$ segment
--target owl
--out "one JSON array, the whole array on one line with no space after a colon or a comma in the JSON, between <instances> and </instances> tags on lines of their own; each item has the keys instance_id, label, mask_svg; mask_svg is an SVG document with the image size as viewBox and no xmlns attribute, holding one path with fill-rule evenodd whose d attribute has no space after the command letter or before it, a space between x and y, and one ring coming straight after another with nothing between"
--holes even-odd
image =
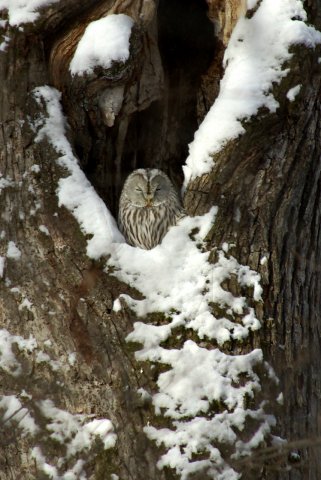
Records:
<instances>
[{"instance_id":1,"label":"owl","mask_svg":"<svg viewBox=\"0 0 321 480\"><path fill-rule=\"evenodd\" d=\"M118 222L121 231L130 245L139 247L143 249L151 249L160 243L170 227L176 224L178 219L185 215L178 194L170 180L166 174L160 170L156 169L137 169L130 174L126 180L120 198Z\"/></svg>"}]
</instances>

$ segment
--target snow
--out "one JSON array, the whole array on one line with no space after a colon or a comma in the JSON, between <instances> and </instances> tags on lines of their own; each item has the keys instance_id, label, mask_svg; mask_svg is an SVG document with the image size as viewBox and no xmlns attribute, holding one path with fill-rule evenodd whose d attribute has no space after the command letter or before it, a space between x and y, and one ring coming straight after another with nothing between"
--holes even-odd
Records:
<instances>
[{"instance_id":1,"label":"snow","mask_svg":"<svg viewBox=\"0 0 321 480\"><path fill-rule=\"evenodd\" d=\"M50 356L46 353L42 351L38 351L36 356L35 361L37 364L44 363L48 363L48 364L53 371L58 371L62 366L60 362L58 361L52 360Z\"/></svg>"},{"instance_id":2,"label":"snow","mask_svg":"<svg viewBox=\"0 0 321 480\"><path fill-rule=\"evenodd\" d=\"M207 349L190 340L185 342L180 349L168 349L164 347L165 340L179 338L182 333L176 329L192 330L198 337L218 346L236 340L240 342L261 326L246 297L233 294L221 285L232 278L248 293L247 297L253 302L261 301L260 275L240 263L229 252L229 245L225 243L216 250L216 261L210 262L210 254L205 247L204 239L214 225L217 208L213 207L206 215L183 218L177 226L171 228L160 245L149 251L129 246L123 240L111 215L80 169L65 135L65 122L60 108L58 91L47 87L40 87L35 92L38 103L45 99L48 117L42 119L36 126L38 130L37 141L47 138L60 155L59 164L66 167L68 177L60 179L57 191L59 203L65 205L77 219L83 232L92 236L87 245L87 255L94 259L106 255L106 272L140 291L143 297L140 301L123 294L114 302L114 311L119 312L125 302L138 318L126 340L139 343L143 347L135 353L138 360L167 365L169 370L159 376L157 384L158 392L144 392L144 399L150 398L157 414L165 414L172 423L171 436L173 444L160 460L160 465L165 465L172 452L180 451L183 428L186 452L206 450L210 456L205 462L216 472L231 473L230 478L238 478L227 463L222 460L218 447L213 454L210 444L204 446L205 438L215 441L224 437L226 431L232 432L236 425L242 431L248 418L257 420L257 432L262 431L260 438L269 431L267 417L259 410L244 411L244 396L254 397L260 386L260 381L252 369L263 361L261 349L242 356L229 356L221 352L219 348ZM171 465L184 479L189 471L202 469L204 465L193 460L190 454L171 457ZM150 426L145 433L159 443L163 442L163 431ZM224 423L210 408L214 400L225 407ZM156 312L162 319L159 324L145 317ZM63 438L67 428L60 430L58 425L54 435ZM82 443L89 436L88 428L82 430ZM233 443L239 438L231 433L227 438ZM254 440L243 448L249 450L258 440ZM206 433L210 425L215 425L215 431ZM241 375L246 373L246 379L239 381ZM198 446L194 448L196 438L200 439ZM79 436L72 445L76 448Z\"/></svg>"},{"instance_id":3,"label":"snow","mask_svg":"<svg viewBox=\"0 0 321 480\"><path fill-rule=\"evenodd\" d=\"M138 395L139 394L142 401L142 402L147 403L148 403L152 400L152 396L143 388L139 388L137 391ZM143 373L143 371L140 372Z\"/></svg>"},{"instance_id":4,"label":"snow","mask_svg":"<svg viewBox=\"0 0 321 480\"><path fill-rule=\"evenodd\" d=\"M77 360L77 356L76 352L72 352L68 354L68 363L72 366L74 366L76 364Z\"/></svg>"},{"instance_id":5,"label":"snow","mask_svg":"<svg viewBox=\"0 0 321 480\"><path fill-rule=\"evenodd\" d=\"M39 173L41 169L39 165L37 164L33 164L30 169L30 171L32 171L34 173Z\"/></svg>"},{"instance_id":6,"label":"snow","mask_svg":"<svg viewBox=\"0 0 321 480\"><path fill-rule=\"evenodd\" d=\"M146 297L142 300L134 300L126 294L120 296L140 318L154 312L161 312L171 317L171 321L159 327L139 322L135 322L133 332L129 335L128 340L143 343L151 356L156 354L155 346L167 339L178 326L184 326L195 331L199 336L214 339L220 344L233 339L240 340L248 335L249 330L257 330L260 326L258 321L247 307L245 298L234 296L222 288L221 284L232 276L236 276L240 284L254 287L253 292L254 301L260 300L260 276L246 267L242 266L232 257L227 257L223 251L218 251L218 260L214 265L209 262L209 252L202 250L203 239L213 225L216 209L214 207L209 213L201 217L187 217L169 231L162 243L152 250L146 251L123 244L116 246L108 265L114 267L114 275L122 281L138 289ZM214 317L210 305L217 304L220 309L225 308L230 311L229 319L225 317ZM235 323L232 318L237 315L242 316L242 323ZM199 229L192 242L189 236L191 231ZM121 302L117 301L114 307L116 311L120 309Z\"/></svg>"},{"instance_id":7,"label":"snow","mask_svg":"<svg viewBox=\"0 0 321 480\"><path fill-rule=\"evenodd\" d=\"M48 228L44 225L40 225L39 228L39 230L43 233L48 236L50 236L50 234Z\"/></svg>"},{"instance_id":8,"label":"snow","mask_svg":"<svg viewBox=\"0 0 321 480\"><path fill-rule=\"evenodd\" d=\"M5 257L1 256L0 257L0 278L3 278L5 265Z\"/></svg>"},{"instance_id":9,"label":"snow","mask_svg":"<svg viewBox=\"0 0 321 480\"><path fill-rule=\"evenodd\" d=\"M77 48L70 64L70 71L72 75L91 74L96 66L100 66L106 69L110 68L114 62L125 62L129 57L129 40L134 22L132 18L124 14L113 14L92 22L87 27L82 38L79 42Z\"/></svg>"},{"instance_id":10,"label":"snow","mask_svg":"<svg viewBox=\"0 0 321 480\"><path fill-rule=\"evenodd\" d=\"M218 349L209 350L198 346L194 341L187 340L181 350L173 349L169 350L162 348L158 348L158 354L161 362L171 366L170 370L161 374L158 380L159 393L155 394L153 400L156 413L160 414L161 410L165 408L165 415L177 419L191 416L195 417L201 412L207 413L212 403L223 401L229 410L242 408L245 395L252 397L255 390L260 390L259 379L252 369L262 361L262 350L255 350L246 355L230 356L223 353ZM245 372L249 381L240 387L240 378Z\"/></svg>"},{"instance_id":11,"label":"snow","mask_svg":"<svg viewBox=\"0 0 321 480\"><path fill-rule=\"evenodd\" d=\"M14 185L14 182L9 178L4 178L0 171L0 195L2 191L2 190L9 187Z\"/></svg>"},{"instance_id":12,"label":"snow","mask_svg":"<svg viewBox=\"0 0 321 480\"><path fill-rule=\"evenodd\" d=\"M60 179L57 192L59 201L59 206L64 206L71 211L79 223L83 232L92 238L88 239L87 244L87 255L92 258L96 259L108 252L109 245L114 242L124 241L118 229L115 221L102 200L97 194L81 169L68 141L65 135L66 131L66 122L63 116L60 104L60 100L61 94L56 90L47 86L43 86L34 90L35 97L39 104L42 98L46 103L48 118L42 119L41 123L37 124L38 132L36 139L38 143L46 137L56 151L60 156L58 160L59 164L66 169L68 176Z\"/></svg>"},{"instance_id":13,"label":"snow","mask_svg":"<svg viewBox=\"0 0 321 480\"><path fill-rule=\"evenodd\" d=\"M266 264L268 260L267 256L263 256L260 260L260 265L262 265L262 266Z\"/></svg>"},{"instance_id":14,"label":"snow","mask_svg":"<svg viewBox=\"0 0 321 480\"><path fill-rule=\"evenodd\" d=\"M190 180L210 172L213 166L213 156L221 150L229 142L245 132L245 128L242 123L258 113L260 108L265 107L271 112L275 112L279 105L272 92L273 85L279 83L287 75L289 70L283 67L284 63L292 57L289 50L292 45L302 44L311 49L321 42L321 33L304 23L307 17L301 0L262 0L253 16L249 18L241 17L233 31L224 56L224 62L225 72L220 85L220 92L215 102L195 134L193 142L189 146L189 155L183 168L185 175L185 188ZM248 0L248 7L253 8L257 2Z\"/></svg>"},{"instance_id":15,"label":"snow","mask_svg":"<svg viewBox=\"0 0 321 480\"><path fill-rule=\"evenodd\" d=\"M6 256L11 259L15 260L19 260L21 256L21 252L18 247L17 247L13 241L9 241L8 244Z\"/></svg>"},{"instance_id":16,"label":"snow","mask_svg":"<svg viewBox=\"0 0 321 480\"><path fill-rule=\"evenodd\" d=\"M23 407L20 401L16 396L12 395L7 396L3 395L0 400L0 413L2 409L4 412L1 419L1 424L10 424L14 422L18 423L18 427L22 429L24 437L26 434L35 435L39 431L39 427L36 424L34 420L31 416L27 409Z\"/></svg>"},{"instance_id":17,"label":"snow","mask_svg":"<svg viewBox=\"0 0 321 480\"><path fill-rule=\"evenodd\" d=\"M47 475L52 479L57 479L59 478L57 468L53 467L46 462L45 458L42 454L40 447L34 447L32 450L32 458L34 458L38 469L43 472Z\"/></svg>"},{"instance_id":18,"label":"snow","mask_svg":"<svg viewBox=\"0 0 321 480\"><path fill-rule=\"evenodd\" d=\"M83 468L86 462L84 460L80 459L75 463L73 467L68 469L63 475L60 475L57 468L51 465L47 462L45 457L42 452L40 447L37 446L32 449L32 458L34 458L38 470L44 473L52 480L86 480L87 478L83 470Z\"/></svg>"},{"instance_id":19,"label":"snow","mask_svg":"<svg viewBox=\"0 0 321 480\"><path fill-rule=\"evenodd\" d=\"M301 89L302 85L300 84L297 85L289 90L286 95L289 101L291 102L295 100L295 98L299 93Z\"/></svg>"},{"instance_id":20,"label":"snow","mask_svg":"<svg viewBox=\"0 0 321 480\"><path fill-rule=\"evenodd\" d=\"M12 26L18 26L24 23L28 23L33 22L39 17L39 10L50 5L59 1L60 0L0 0L0 10L7 10L9 23Z\"/></svg>"},{"instance_id":21,"label":"snow","mask_svg":"<svg viewBox=\"0 0 321 480\"><path fill-rule=\"evenodd\" d=\"M10 287L10 292L15 293L20 293L20 288L18 287L12 287L11 289Z\"/></svg>"},{"instance_id":22,"label":"snow","mask_svg":"<svg viewBox=\"0 0 321 480\"><path fill-rule=\"evenodd\" d=\"M3 35L3 40L0 44L0 51L5 52L7 48L8 44L9 46L10 37L6 35ZM1 184L1 179L0 182Z\"/></svg>"},{"instance_id":23,"label":"snow","mask_svg":"<svg viewBox=\"0 0 321 480\"><path fill-rule=\"evenodd\" d=\"M29 437L29 443L40 440L36 434L41 433L42 446L46 445L49 439L61 443L66 453L55 460L56 465L50 465L39 447L35 446L32 450L32 454L36 461L39 470L50 475L54 480L79 480L88 478L83 471L84 466L95 454L96 439L100 439L105 450L114 447L117 439L111 420L105 419L98 419L93 415L73 414L56 407L51 399L33 401L33 396L23 388L19 395L1 395L0 400L0 422L3 427L10 428L17 432L17 426L21 432L21 437ZM0 329L0 369L5 373L15 377L21 376L26 372L23 368L24 362L20 364L14 352L14 345L22 352L34 355L32 361L34 366L45 361L55 371L62 367L61 361L53 361L48 354L38 350L36 339L30 335L29 339L10 334L6 329ZM37 424L35 419L39 420L40 416L42 421ZM86 459L78 458L82 455ZM70 463L75 463L71 468Z\"/></svg>"},{"instance_id":24,"label":"snow","mask_svg":"<svg viewBox=\"0 0 321 480\"><path fill-rule=\"evenodd\" d=\"M250 10L256 7L258 2L258 0L247 0L247 8Z\"/></svg>"},{"instance_id":25,"label":"snow","mask_svg":"<svg viewBox=\"0 0 321 480\"><path fill-rule=\"evenodd\" d=\"M5 329L0 329L0 368L11 375L16 376L20 375L22 371L21 365L17 360L13 352L13 346L15 343L20 351L31 352L37 347L37 343L34 337L33 338L30 334L29 339L24 339L23 337L16 335L12 335Z\"/></svg>"},{"instance_id":26,"label":"snow","mask_svg":"<svg viewBox=\"0 0 321 480\"><path fill-rule=\"evenodd\" d=\"M74 415L64 410L57 408L51 400L44 400L39 402L40 409L45 418L49 421L47 425L47 430L51 432L50 437L60 443L67 443L67 458L73 457L78 453L89 449L96 438L100 438L103 443L105 449L113 448L116 442L116 435L113 431L112 423L106 419L94 419L87 422L88 416L80 414Z\"/></svg>"},{"instance_id":27,"label":"snow","mask_svg":"<svg viewBox=\"0 0 321 480\"><path fill-rule=\"evenodd\" d=\"M24 308L30 311L32 311L31 306L32 308L32 302L31 302L26 298L24 298L22 302L20 304L18 308L20 311L24 309Z\"/></svg>"}]
</instances>

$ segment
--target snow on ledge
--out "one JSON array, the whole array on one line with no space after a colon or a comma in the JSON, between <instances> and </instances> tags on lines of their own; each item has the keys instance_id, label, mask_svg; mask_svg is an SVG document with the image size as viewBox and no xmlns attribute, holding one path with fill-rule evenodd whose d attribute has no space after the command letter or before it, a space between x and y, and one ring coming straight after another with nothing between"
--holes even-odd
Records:
<instances>
[{"instance_id":1,"label":"snow on ledge","mask_svg":"<svg viewBox=\"0 0 321 480\"><path fill-rule=\"evenodd\" d=\"M18 247L17 247L13 241L9 241L7 249L7 255L6 253L7 258L13 259L15 260L19 260L21 256L21 252Z\"/></svg>"},{"instance_id":2,"label":"snow on ledge","mask_svg":"<svg viewBox=\"0 0 321 480\"><path fill-rule=\"evenodd\" d=\"M90 258L97 259L103 255L108 253L110 245L114 242L123 242L124 240L118 229L115 221L106 206L82 171L66 137L66 122L62 112L60 102L61 94L55 89L48 86L43 86L35 89L33 93L39 105L43 99L46 105L48 116L47 118L42 118L38 126L38 133L36 137L37 143L46 137L58 154L61 155L58 161L60 165L66 169L69 175L59 180L57 192L59 201L59 206L64 206L71 211L79 223L83 233L93 237L87 241L87 254Z\"/></svg>"},{"instance_id":3,"label":"snow on ledge","mask_svg":"<svg viewBox=\"0 0 321 480\"><path fill-rule=\"evenodd\" d=\"M37 343L34 337L30 335L28 340L22 337L17 335L12 335L5 329L0 329L0 369L8 373L13 376L17 376L22 373L22 369L21 365L16 358L13 349L13 345L17 345L19 351L23 351L31 353L37 348Z\"/></svg>"},{"instance_id":4,"label":"snow on ledge","mask_svg":"<svg viewBox=\"0 0 321 480\"><path fill-rule=\"evenodd\" d=\"M292 102L294 101L296 97L300 92L302 86L303 85L299 84L289 90L286 95L289 101Z\"/></svg>"},{"instance_id":5,"label":"snow on ledge","mask_svg":"<svg viewBox=\"0 0 321 480\"><path fill-rule=\"evenodd\" d=\"M195 134L193 142L189 146L189 155L183 168L185 176L185 188L190 180L210 172L213 166L213 155L219 152L227 142L246 132L241 122L257 114L260 108L265 107L271 112L275 112L279 105L272 93L273 84L278 83L288 74L288 70L283 68L284 63L291 58L290 47L296 44L302 44L309 48L313 48L321 42L321 34L312 27L305 24L307 17L301 0L262 0L257 10L251 18L240 18L234 29L225 53L224 60L225 72L220 85L220 92L213 105ZM248 0L248 7L253 8L257 2Z\"/></svg>"},{"instance_id":6,"label":"snow on ledge","mask_svg":"<svg viewBox=\"0 0 321 480\"><path fill-rule=\"evenodd\" d=\"M84 73L91 74L96 66L100 66L107 69L111 67L113 62L125 62L129 57L129 43L131 32L134 22L132 18L124 14L113 14L92 22L87 27L83 36L79 42L69 68L72 75L80 75Z\"/></svg>"},{"instance_id":7,"label":"snow on ledge","mask_svg":"<svg viewBox=\"0 0 321 480\"><path fill-rule=\"evenodd\" d=\"M18 26L25 23L31 23L35 21L40 15L38 11L40 9L50 5L56 3L61 0L0 0L0 10L7 10L8 13L9 23L12 26Z\"/></svg>"}]
</instances>

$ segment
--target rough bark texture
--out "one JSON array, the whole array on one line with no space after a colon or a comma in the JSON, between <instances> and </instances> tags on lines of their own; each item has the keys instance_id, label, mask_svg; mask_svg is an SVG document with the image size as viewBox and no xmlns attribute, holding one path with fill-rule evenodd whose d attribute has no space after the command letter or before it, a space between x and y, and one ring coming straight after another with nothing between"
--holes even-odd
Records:
<instances>
[{"instance_id":1,"label":"rough bark texture","mask_svg":"<svg viewBox=\"0 0 321 480\"><path fill-rule=\"evenodd\" d=\"M216 57L200 71L189 74L186 61L177 72L159 52L158 39L164 34L158 30L156 7L153 2L123 1L66 0L45 10L35 25L27 25L24 33L12 28L7 52L0 53L1 115L0 161L1 173L15 182L1 193L0 255L5 255L8 241L15 241L23 253L19 262L7 258L4 281L0 281L0 326L25 337L34 334L40 346L54 358L67 362L66 352L76 351L81 359L71 371L57 374L47 366L34 368L32 357L24 359L25 375L22 384L8 376L2 378L2 388L7 394L26 387L35 399L47 397L55 398L56 405L73 412L92 413L113 420L119 440L112 452L99 454L88 468L93 478L109 479L111 473L117 473L121 479L172 479L173 473L157 471L158 454L141 430L153 414L149 405L142 405L134 392L139 388L154 384L158 373L135 363L133 353L124 340L133 322L129 311L119 316L111 311L113 299L129 288L102 272L101 265L91 263L85 255L85 240L72 216L57 205L56 186L61 172L55 163L56 153L45 144L33 144L34 134L23 121L27 116L36 117L37 109L29 94L35 86L51 83L62 90L64 107L71 126L70 136L84 168L96 186L115 211L119 189L125 175L136 166L160 166L179 179L178 169L184 158L184 147L175 143L180 131L168 118L179 121L192 85L196 84L193 100L195 109L189 125L199 122L217 95L223 47L245 3L208 1L210 17L221 25L220 41L216 40ZM217 157L212 173L196 180L188 186L184 201L190 214L203 214L213 205L219 205L218 219L209 238L210 245L219 245L224 241L235 243L234 254L238 260L261 272L264 286L264 309L257 312L263 324L259 343L281 379L286 405L279 419L280 434L292 440L309 439L311 444L301 452L306 461L302 467L288 473L270 474L269 479L316 480L321 476L320 459L313 452L314 438L320 434L320 346L321 291L319 258L321 253L320 222L321 163L320 122L321 74L315 57L297 50L291 75L281 84L280 93L296 83L304 84L294 108L283 101L277 115L264 115L247 125L246 134L226 147ZM131 58L124 70L105 76L103 71L83 80L70 78L67 68L75 45L86 25L108 12L127 13L138 21L131 43ZM0 480L42 478L29 455L27 441L15 445L16 433L6 431L1 442ZM113 128L106 126L99 104L100 97L107 89L124 86L124 103ZM151 143L146 135L140 143L136 140L155 118L159 119L158 142ZM308 8L319 26L320 3L311 1ZM32 302L31 310L18 308L25 296ZM48 458L57 456L56 446L49 443L47 447ZM43 224L49 229L50 238L38 229ZM29 171L33 163L41 166L39 173ZM122 153L131 140L132 152ZM183 137L185 144L191 140L189 131ZM52 346L44 347L43 341L52 339ZM262 255L268 258L267 264L260 265ZM159 156L153 155L166 140ZM97 162L104 156L112 160ZM176 99L177 91L186 92Z\"/></svg>"},{"instance_id":2,"label":"rough bark texture","mask_svg":"<svg viewBox=\"0 0 321 480\"><path fill-rule=\"evenodd\" d=\"M303 57L298 50L294 61L297 66L280 87L281 93L299 83L303 84L299 99L294 108L279 96L281 108L276 115L261 115L259 125L257 121L248 123L246 134L226 147L215 159L215 167L211 173L190 183L185 198L187 209L194 214L202 214L213 204L219 206L218 218L209 239L212 245L220 245L224 240L236 244L233 253L242 262L261 273L264 287L264 311L256 311L264 326L261 332L261 345L280 378L286 404L279 420L284 437L294 441L304 439L309 450L309 458L302 442L300 452L304 459L301 472L295 470L281 478L306 479L320 479L321 467L317 455L320 432L320 407L321 385L319 376L320 350L319 336L321 315L319 266L318 261L320 253L320 174L321 170L320 115L321 78L316 53ZM261 257L267 257L267 262L263 266L260 262Z\"/></svg>"},{"instance_id":3,"label":"rough bark texture","mask_svg":"<svg viewBox=\"0 0 321 480\"><path fill-rule=\"evenodd\" d=\"M53 372L47 364L36 366L33 355L24 359L23 379L14 379L4 374L1 381L3 393L8 394L26 389L34 400L53 398L56 406L74 413L85 413L110 418L116 427L121 446L105 456L101 454L87 467L93 478L109 479L111 473L117 473L122 478L140 479L147 478L166 478L156 467L157 456L152 445L142 433L142 428L148 421L151 410L141 404L135 393L137 388L151 382L153 377L146 368L136 367L131 349L125 342L126 334L131 330L132 320L130 314L111 315L113 299L128 288L102 273L101 266L92 264L85 254L85 240L72 216L64 208L58 208L56 195L57 179L62 173L55 163L58 154L46 144L34 144L34 134L25 122L25 118L36 118L38 109L30 93L35 86L49 84L48 63L45 54L41 27L38 34L24 34L15 29L10 32L10 45L5 53L0 53L1 114L1 173L14 182L1 193L1 255L5 255L8 241L14 241L22 253L20 260L7 259L4 276L0 283L1 299L0 326L27 338L32 334L37 338L38 345L54 359L67 363L67 352L76 351L80 362L70 371ZM20 435L17 430L8 432L4 425L0 453L0 478L4 480L42 478L42 473L36 471L35 462L31 459L27 440L16 444ZM49 458L56 458L60 453L58 446L49 443L45 448ZM18 307L25 297L32 303L31 310ZM49 237L38 229L40 225L46 225L50 233ZM29 170L34 163L40 166L40 173ZM45 347L43 343L47 339L52 340L52 346ZM19 291L12 291L12 287L19 287Z\"/></svg>"},{"instance_id":4,"label":"rough bark texture","mask_svg":"<svg viewBox=\"0 0 321 480\"><path fill-rule=\"evenodd\" d=\"M241 15L245 15L247 8L247 2L244 0L231 0L227 1L223 0L207 0L208 6L208 14L211 19L214 23L216 27L216 33L225 46L226 46L231 35L231 33L238 19Z\"/></svg>"}]
</instances>

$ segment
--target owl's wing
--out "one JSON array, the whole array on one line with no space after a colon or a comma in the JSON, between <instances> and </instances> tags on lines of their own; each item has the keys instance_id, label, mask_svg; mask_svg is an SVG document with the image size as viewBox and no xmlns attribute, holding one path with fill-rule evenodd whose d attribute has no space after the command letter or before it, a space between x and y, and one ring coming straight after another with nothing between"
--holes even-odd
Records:
<instances>
[{"instance_id":1,"label":"owl's wing","mask_svg":"<svg viewBox=\"0 0 321 480\"><path fill-rule=\"evenodd\" d=\"M177 212L176 215L176 222L177 222L183 218L187 216L187 214L182 206Z\"/></svg>"}]
</instances>

